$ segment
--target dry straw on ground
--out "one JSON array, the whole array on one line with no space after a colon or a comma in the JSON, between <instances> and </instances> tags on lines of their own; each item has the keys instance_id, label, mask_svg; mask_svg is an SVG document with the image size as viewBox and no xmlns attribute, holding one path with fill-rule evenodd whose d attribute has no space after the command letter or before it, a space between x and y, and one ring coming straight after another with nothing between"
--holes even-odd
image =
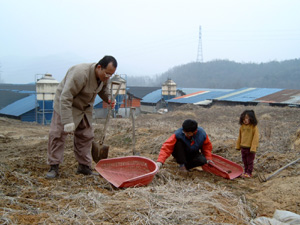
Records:
<instances>
[{"instance_id":1,"label":"dry straw on ground","mask_svg":"<svg viewBox=\"0 0 300 225\"><path fill-rule=\"evenodd\" d=\"M259 121L260 143L255 161L254 178L247 180L238 178L234 180L227 180L203 171L193 171L187 176L178 173L176 163L169 158L149 186L136 188L116 189L100 176L85 176L76 174L77 163L74 156L71 136L67 140L64 162L60 166L60 175L59 179L49 180L45 179L45 174L49 168L46 162L47 152L48 127L4 118L0 119L0 224L7 224L249 224L251 219L263 215L271 217L276 209L286 210L300 214L299 196L300 176L300 167L299 163L288 168L265 183L259 183L257 176L257 172L267 175L300 156L299 134L300 122L300 116L299 109L260 106L254 107L236 106L232 107L216 106L205 108L186 105L178 110L164 114L155 114L139 115L136 119L135 129L136 143L135 149L143 156L156 160L161 145L176 129L180 127L184 119L190 118L198 120L200 126L205 129L213 144L213 153L217 154L242 165L240 152L235 150L235 142L239 128L238 119L243 110L251 108L255 110ZM110 145L109 157L132 156L132 124L129 118L112 119L107 134L105 143ZM96 138L100 136L103 129L103 120L98 120L94 123Z\"/></svg>"}]
</instances>

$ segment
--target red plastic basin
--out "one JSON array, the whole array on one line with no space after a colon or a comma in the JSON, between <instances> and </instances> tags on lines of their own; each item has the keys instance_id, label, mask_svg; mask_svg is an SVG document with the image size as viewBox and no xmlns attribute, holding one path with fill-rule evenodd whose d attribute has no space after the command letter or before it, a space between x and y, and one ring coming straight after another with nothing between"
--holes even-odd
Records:
<instances>
[{"instance_id":1,"label":"red plastic basin","mask_svg":"<svg viewBox=\"0 0 300 225\"><path fill-rule=\"evenodd\" d=\"M202 166L202 168L203 170L224 178L229 179L233 179L240 176L243 172L243 167L238 164L231 161L220 156L213 154L212 155L212 162L213 160L214 164L206 164Z\"/></svg>"},{"instance_id":2,"label":"red plastic basin","mask_svg":"<svg viewBox=\"0 0 300 225\"><path fill-rule=\"evenodd\" d=\"M156 164L153 160L144 157L136 156L130 156L124 157L112 158L100 160L97 164L95 168L98 173L104 178L116 187L118 188L129 187L135 187L147 185L152 182L154 175L158 172L158 168Z\"/></svg>"}]
</instances>

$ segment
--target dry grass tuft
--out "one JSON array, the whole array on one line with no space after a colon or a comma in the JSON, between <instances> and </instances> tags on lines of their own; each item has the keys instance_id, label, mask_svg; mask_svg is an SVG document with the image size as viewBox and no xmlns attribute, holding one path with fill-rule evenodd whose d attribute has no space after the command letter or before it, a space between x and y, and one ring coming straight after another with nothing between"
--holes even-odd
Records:
<instances>
[{"instance_id":1,"label":"dry grass tuft","mask_svg":"<svg viewBox=\"0 0 300 225\"><path fill-rule=\"evenodd\" d=\"M188 118L195 119L205 130L213 143L213 152L242 165L241 154L234 149L239 127L238 120L241 113L246 109L254 109L258 118L261 137L255 161L254 177L250 180L242 179L227 180L208 173L204 171L194 171L185 176L177 172L178 165L169 158L150 184L146 187L122 189L117 189L100 176L85 176L76 174L77 163L73 151L73 142L71 136L67 138L64 161L60 167L60 175L59 179L49 180L45 179L45 175L49 167L46 162L47 154L47 138L49 127L31 124L8 119L0 119L0 224L161 224L249 224L250 219L260 215L272 216L276 208L294 212L299 214L299 200L298 196L299 178L299 163L292 166L283 171L267 183L261 184L257 178L257 172L267 175L299 157L300 148L299 109L259 106L213 106L209 108L205 108L188 105L178 110L164 114L155 114L139 115L135 122L135 149L143 156L156 160L161 146L166 139L177 129L181 126L183 121ZM123 118L113 119L110 122L104 143L110 146L109 158L132 155L133 144L132 139L132 125L131 120ZM95 139L99 138L103 129L104 119L95 122Z\"/></svg>"}]
</instances>

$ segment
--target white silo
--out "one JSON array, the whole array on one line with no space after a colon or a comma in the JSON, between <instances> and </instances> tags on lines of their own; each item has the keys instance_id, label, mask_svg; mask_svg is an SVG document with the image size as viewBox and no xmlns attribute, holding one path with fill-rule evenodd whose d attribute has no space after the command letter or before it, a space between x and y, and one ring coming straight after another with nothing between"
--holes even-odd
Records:
<instances>
[{"instance_id":1,"label":"white silo","mask_svg":"<svg viewBox=\"0 0 300 225\"><path fill-rule=\"evenodd\" d=\"M116 98L116 104L114 112L118 113L123 104L123 108L126 110L126 80L119 75L115 74L110 80L110 88L112 88L112 92L113 94ZM118 94L119 95L115 96L117 92L118 90ZM126 115L126 111L125 112Z\"/></svg>"},{"instance_id":2,"label":"white silo","mask_svg":"<svg viewBox=\"0 0 300 225\"><path fill-rule=\"evenodd\" d=\"M38 79L36 83L36 97L38 105L37 116L37 122L40 123L45 124L49 124L51 121L52 116L53 112L53 103L55 95L56 90L59 84L59 82L53 78L51 74L45 74L42 78Z\"/></svg>"},{"instance_id":3,"label":"white silo","mask_svg":"<svg viewBox=\"0 0 300 225\"><path fill-rule=\"evenodd\" d=\"M176 97L176 91L177 87L175 82L169 78L168 79L167 81L163 83L162 88L162 96L164 100L168 100L173 98Z\"/></svg>"}]
</instances>

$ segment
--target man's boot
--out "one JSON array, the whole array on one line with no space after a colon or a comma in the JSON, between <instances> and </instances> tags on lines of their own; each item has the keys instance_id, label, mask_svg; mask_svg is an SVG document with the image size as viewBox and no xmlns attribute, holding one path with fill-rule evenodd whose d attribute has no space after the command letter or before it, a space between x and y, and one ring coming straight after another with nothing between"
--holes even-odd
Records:
<instances>
[{"instance_id":1,"label":"man's boot","mask_svg":"<svg viewBox=\"0 0 300 225\"><path fill-rule=\"evenodd\" d=\"M92 175L100 175L96 173L92 171L92 170L89 166L81 164L79 164L77 170L77 174Z\"/></svg>"},{"instance_id":2,"label":"man's boot","mask_svg":"<svg viewBox=\"0 0 300 225\"><path fill-rule=\"evenodd\" d=\"M59 174L58 175L59 164L54 164L56 165L51 165L50 170L47 172L46 177L47 178L54 178L58 176Z\"/></svg>"}]
</instances>

